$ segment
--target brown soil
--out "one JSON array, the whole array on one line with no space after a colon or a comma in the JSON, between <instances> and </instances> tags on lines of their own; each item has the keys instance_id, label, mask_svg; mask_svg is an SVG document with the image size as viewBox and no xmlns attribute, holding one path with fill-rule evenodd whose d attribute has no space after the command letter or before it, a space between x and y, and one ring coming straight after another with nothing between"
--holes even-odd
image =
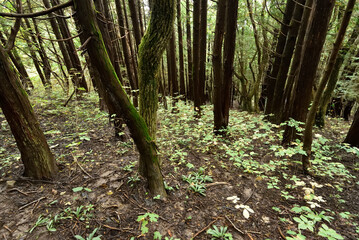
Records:
<instances>
[{"instance_id":1,"label":"brown soil","mask_svg":"<svg viewBox=\"0 0 359 240\"><path fill-rule=\"evenodd\" d=\"M3 116L0 114L1 129L0 134L0 239L74 239L75 235L87 236L96 228L100 228L95 236L101 234L103 239L153 239L153 232L158 231L164 236L185 239L211 239L210 235L206 234L207 229L213 225L220 226L227 226L234 239L283 239L288 229L298 232L298 226L293 217L299 216L290 210L296 205L303 206L307 205L303 198L303 190L299 188L292 189L291 194L295 198L286 200L280 194L286 184L294 182L283 178L283 171L289 176L295 175L308 184L314 180L325 187L315 189L315 194L326 198L326 202L314 211L331 210L332 221L326 224L337 231L346 239L358 239L359 235L355 227L359 222L357 215L348 220L338 216L339 212L359 213L359 190L358 179L342 181L336 178L303 176L298 164L290 164L288 168L280 171L271 171L266 174L270 177L278 176L281 181L277 184L280 189L268 189L268 181L234 166L228 159L221 158L222 152L211 148L204 153L190 143L181 149L186 149L185 161L194 165L193 169L169 160L171 156L162 148L163 172L166 183L172 187L166 200L157 200L148 194L145 180L132 181L136 176L136 165L128 172L129 164L137 162L138 153L129 138L124 142L117 141L113 135L113 130L103 116L98 118L90 115L94 105L74 103L66 110L68 115L56 113L57 104L38 103L36 108L44 133L54 129L59 131L46 134L52 150L56 156L60 171L58 178L52 181L36 181L22 177L23 168L14 140ZM188 185L181 177L201 167L206 167L205 174L212 176L213 183L207 183L205 197L188 189ZM262 163L268 163L273 156L262 139L253 139L251 145L257 154L253 158ZM323 135L338 142L348 128L348 124L332 120ZM342 151L336 154L335 159L339 159L350 171L352 175L358 177L358 159ZM60 219L54 225L57 231L49 232L44 225L29 232L40 216L49 218L62 215L71 217ZM155 213L159 215L158 221L148 223L149 233L141 236L140 224L137 220L138 216L146 213ZM238 204L248 205L254 212L247 220L243 214L243 209L236 209L235 204L226 199L231 196L239 196ZM65 209L70 208L74 211L81 206L85 207L93 204L93 210L81 217L74 214L65 214ZM322 239L305 229L302 233L309 239ZM74 192L75 187L87 187L91 192L85 190ZM341 193L334 187L338 181L342 187ZM275 211L272 207L280 207L280 212ZM283 222L278 218L286 218L288 222ZM82 135L89 138L80 140ZM342 128L334 128L340 125L346 126ZM340 194L341 200L334 196ZM78 132L87 132L80 136ZM318 223L314 232L318 232ZM71 113L77 115L70 118ZM12 179L16 183L11 186ZM248 132L249 137L254 133Z\"/></svg>"}]
</instances>

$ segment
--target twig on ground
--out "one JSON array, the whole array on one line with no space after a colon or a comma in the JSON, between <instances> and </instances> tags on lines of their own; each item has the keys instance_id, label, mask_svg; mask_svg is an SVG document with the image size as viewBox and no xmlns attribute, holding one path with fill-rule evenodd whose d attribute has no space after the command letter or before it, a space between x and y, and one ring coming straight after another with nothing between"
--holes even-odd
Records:
<instances>
[{"instance_id":1,"label":"twig on ground","mask_svg":"<svg viewBox=\"0 0 359 240\"><path fill-rule=\"evenodd\" d=\"M16 191L26 196L28 196L28 193L23 192L20 190L16 188L14 188L7 191L9 192Z\"/></svg>"},{"instance_id":2,"label":"twig on ground","mask_svg":"<svg viewBox=\"0 0 359 240\"><path fill-rule=\"evenodd\" d=\"M216 182L212 183L206 184L206 187L210 187L220 185L231 185L229 183L225 182Z\"/></svg>"},{"instance_id":3,"label":"twig on ground","mask_svg":"<svg viewBox=\"0 0 359 240\"><path fill-rule=\"evenodd\" d=\"M74 161L85 174L91 178L93 178L79 163L77 160L77 157L73 155L72 154Z\"/></svg>"},{"instance_id":4,"label":"twig on ground","mask_svg":"<svg viewBox=\"0 0 359 240\"><path fill-rule=\"evenodd\" d=\"M279 226L278 225L277 229L283 239L287 239L286 238L282 232Z\"/></svg>"},{"instance_id":5,"label":"twig on ground","mask_svg":"<svg viewBox=\"0 0 359 240\"><path fill-rule=\"evenodd\" d=\"M123 230L115 227L112 227L108 225L101 225L112 230L122 231Z\"/></svg>"},{"instance_id":6,"label":"twig on ground","mask_svg":"<svg viewBox=\"0 0 359 240\"><path fill-rule=\"evenodd\" d=\"M222 218L220 217L217 218L211 222L205 227L195 234L193 235L192 239L193 239L206 230L211 227L214 223L220 219Z\"/></svg>"},{"instance_id":7,"label":"twig on ground","mask_svg":"<svg viewBox=\"0 0 359 240\"><path fill-rule=\"evenodd\" d=\"M19 210L21 210L31 205L32 204L36 203L46 198L47 197L42 197L38 199L30 202L26 204L19 208Z\"/></svg>"},{"instance_id":8,"label":"twig on ground","mask_svg":"<svg viewBox=\"0 0 359 240\"><path fill-rule=\"evenodd\" d=\"M234 224L228 217L226 214L225 217L231 224L235 230L244 235L244 232L237 228Z\"/></svg>"},{"instance_id":9,"label":"twig on ground","mask_svg":"<svg viewBox=\"0 0 359 240\"><path fill-rule=\"evenodd\" d=\"M247 232L247 234L250 239L250 240L254 240L252 236Z\"/></svg>"},{"instance_id":10,"label":"twig on ground","mask_svg":"<svg viewBox=\"0 0 359 240\"><path fill-rule=\"evenodd\" d=\"M8 227L6 225L2 226L12 234L13 231Z\"/></svg>"}]
</instances>

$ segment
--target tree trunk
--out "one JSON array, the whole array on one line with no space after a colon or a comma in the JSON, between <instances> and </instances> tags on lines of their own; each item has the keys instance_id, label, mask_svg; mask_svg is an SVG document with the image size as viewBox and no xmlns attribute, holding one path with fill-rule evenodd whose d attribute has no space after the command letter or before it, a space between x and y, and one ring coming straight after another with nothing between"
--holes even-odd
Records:
<instances>
[{"instance_id":1,"label":"tree trunk","mask_svg":"<svg viewBox=\"0 0 359 240\"><path fill-rule=\"evenodd\" d=\"M137 67L133 65L133 63L129 44L128 43L128 36L125 30L125 25L123 12L122 5L120 0L115 0L118 19L119 28L121 41L122 45L122 49L124 57L127 73L131 88L134 92L138 90L138 86L135 73L134 74L134 69ZM136 92L133 94L134 98L133 102L136 107L138 104L138 93Z\"/></svg>"},{"instance_id":2,"label":"tree trunk","mask_svg":"<svg viewBox=\"0 0 359 240\"><path fill-rule=\"evenodd\" d=\"M303 60L300 65L300 70L298 76L298 82L291 117L295 120L301 122L305 122L307 117L308 109L311 99L312 88L316 75L316 73L320 59L322 49L325 41L329 23L335 0L330 0L326 1L318 1L312 13L312 22L308 29L302 58ZM294 129L292 129L292 133L288 140L292 141L294 137L298 137Z\"/></svg>"},{"instance_id":3,"label":"tree trunk","mask_svg":"<svg viewBox=\"0 0 359 240\"><path fill-rule=\"evenodd\" d=\"M137 0L128 0L128 3L130 11L132 23L134 36L135 38L137 50L141 41L142 35L141 36L140 24L139 13L138 15L137 9L138 9L136 5Z\"/></svg>"},{"instance_id":4,"label":"tree trunk","mask_svg":"<svg viewBox=\"0 0 359 240\"><path fill-rule=\"evenodd\" d=\"M51 75L51 66L47 54L43 45L43 41L41 38L39 28L38 28L36 19L33 18L32 20L34 27L35 32L37 37L33 36L33 41L36 42L36 46L38 47L38 51L41 59L43 63L43 70L46 82L46 86L49 88L51 88L51 83L50 79ZM31 4L29 0L27 0L27 3L30 14L31 13L33 13ZM28 20L26 18L25 21L27 25L28 28L30 28L30 24Z\"/></svg>"},{"instance_id":5,"label":"tree trunk","mask_svg":"<svg viewBox=\"0 0 359 240\"><path fill-rule=\"evenodd\" d=\"M354 119L352 124L344 141L344 142L349 144L352 146L358 147L359 149L359 109L358 109L354 117Z\"/></svg>"},{"instance_id":6,"label":"tree trunk","mask_svg":"<svg viewBox=\"0 0 359 240\"><path fill-rule=\"evenodd\" d=\"M83 72L81 64L73 39L64 42L70 59L72 63L73 69L71 69L73 76L73 82L77 93L81 93L81 91L83 91L88 92L88 88L85 76L85 75L81 73ZM71 34L67 23L65 19L61 18L57 18L58 25L62 36L62 38L66 39L67 38L71 38ZM55 6L60 4L59 0L51 0L52 5ZM64 13L62 9L61 9L56 12L61 15L64 15Z\"/></svg>"},{"instance_id":7,"label":"tree trunk","mask_svg":"<svg viewBox=\"0 0 359 240\"><path fill-rule=\"evenodd\" d=\"M194 96L193 91L194 91L193 80L193 68L192 49L191 33L190 14L190 9L189 0L186 0L186 27L187 47L187 61L188 65L187 70L187 95L188 99L194 100Z\"/></svg>"},{"instance_id":8,"label":"tree trunk","mask_svg":"<svg viewBox=\"0 0 359 240\"><path fill-rule=\"evenodd\" d=\"M207 57L206 59L207 41L207 10L208 0L199 0L201 1L200 14L200 39L199 52L200 50L199 57L199 79L198 77L199 85L198 83L199 98L200 106L204 105L206 101L205 96L206 73L206 63Z\"/></svg>"},{"instance_id":9,"label":"tree trunk","mask_svg":"<svg viewBox=\"0 0 359 240\"><path fill-rule=\"evenodd\" d=\"M200 42L200 14L201 0L194 0L193 3L193 67L192 71L193 81L193 94L194 106L196 113L200 113L201 98L200 98L199 79L200 49L199 50Z\"/></svg>"},{"instance_id":10,"label":"tree trunk","mask_svg":"<svg viewBox=\"0 0 359 240\"><path fill-rule=\"evenodd\" d=\"M289 25L292 18L293 13L295 6L295 1L291 0L287 0L286 4L285 13L284 13L282 22L275 51L276 53L270 76L268 76L267 101L265 112L265 114L269 114L272 113L272 101L274 93L276 78L278 74L279 68L281 63L281 59L285 45L288 29L289 31Z\"/></svg>"},{"instance_id":11,"label":"tree trunk","mask_svg":"<svg viewBox=\"0 0 359 240\"><path fill-rule=\"evenodd\" d=\"M56 175L58 170L53 156L51 152L29 101L26 93L17 78L17 77L9 63L9 58L2 47L0 45L0 106L9 124L21 154L21 158L25 168L24 175L36 179L51 179Z\"/></svg>"},{"instance_id":12,"label":"tree trunk","mask_svg":"<svg viewBox=\"0 0 359 240\"><path fill-rule=\"evenodd\" d=\"M310 166L311 166L310 161L311 153L312 137L313 125L318 106L323 92L326 85L332 72L342 43L351 17L356 0L349 0L347 6L345 13L342 20L341 25L332 50L326 69L318 87L314 99L307 117L304 134L303 141L303 150L308 154L302 156L303 171L307 173Z\"/></svg>"},{"instance_id":13,"label":"tree trunk","mask_svg":"<svg viewBox=\"0 0 359 240\"><path fill-rule=\"evenodd\" d=\"M173 23L175 16L175 9L176 5L174 0L154 0L153 2L150 23L139 47L139 57L140 97L140 114L144 119L149 129L150 136L155 140L157 125L158 92L158 82L156 76L160 66L162 56L170 38L173 30Z\"/></svg>"},{"instance_id":14,"label":"tree trunk","mask_svg":"<svg viewBox=\"0 0 359 240\"><path fill-rule=\"evenodd\" d=\"M178 40L179 58L179 82L180 88L179 92L182 97L185 98L186 94L185 82L184 75L184 65L183 46L183 35L181 19L181 2L178 0L177 3L177 27L178 33L177 31L178 36Z\"/></svg>"},{"instance_id":15,"label":"tree trunk","mask_svg":"<svg viewBox=\"0 0 359 240\"><path fill-rule=\"evenodd\" d=\"M279 124L281 120L281 114L283 110L284 93L287 76L294 51L294 49L300 26L301 20L303 13L303 5L305 4L305 0L298 0L295 7L292 20L291 21L289 30L287 34L287 38L286 40L285 47L282 54L282 58L278 73L276 77L275 88L272 101L272 109L271 111L274 115L272 119L274 123Z\"/></svg>"},{"instance_id":16,"label":"tree trunk","mask_svg":"<svg viewBox=\"0 0 359 240\"><path fill-rule=\"evenodd\" d=\"M169 76L169 81L171 82L170 87L171 85L171 89L170 91L172 95L173 100L173 104L175 102L177 102L177 98L179 94L178 82L177 73L176 54L175 34L173 29L171 39L169 40L168 53L168 57L167 59L169 66L168 72Z\"/></svg>"},{"instance_id":17,"label":"tree trunk","mask_svg":"<svg viewBox=\"0 0 359 240\"><path fill-rule=\"evenodd\" d=\"M142 166L141 173L147 178L150 190L153 195L160 195L165 198L166 194L158 159L157 148L152 138L144 120L138 113L127 96L116 74L106 51L101 34L96 22L95 9L91 0L74 0L75 9L77 13L76 15L86 37L92 37L88 43L87 47L91 60L101 74L102 83L108 94L110 100L115 109L116 113L123 116L131 132L132 137L140 153L140 166ZM166 7L159 11L171 17L167 22L170 26L174 16L169 10L173 8L172 2L169 4L161 4L161 1L155 2ZM142 45L141 52L147 50L146 39ZM154 12L159 7L157 3L154 7ZM167 43L165 40L162 44L164 48ZM156 22L156 17L151 20ZM158 17L162 15L154 15ZM155 26L160 27L156 23Z\"/></svg>"},{"instance_id":18,"label":"tree trunk","mask_svg":"<svg viewBox=\"0 0 359 240\"><path fill-rule=\"evenodd\" d=\"M221 132L219 131L224 127L223 102L223 94L224 92L222 87L223 85L223 77L222 54L222 50L224 34L225 30L226 10L226 4L227 0L217 2L217 6L216 23L215 30L213 50L212 61L213 70L214 86L214 110L213 108L214 116L214 131L216 134Z\"/></svg>"}]
</instances>

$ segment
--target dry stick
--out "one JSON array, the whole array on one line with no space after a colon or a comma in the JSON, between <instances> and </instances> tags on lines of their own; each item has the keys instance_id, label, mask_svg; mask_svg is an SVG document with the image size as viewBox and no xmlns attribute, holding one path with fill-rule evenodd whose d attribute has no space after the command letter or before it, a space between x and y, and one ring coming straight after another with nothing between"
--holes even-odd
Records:
<instances>
[{"instance_id":1,"label":"dry stick","mask_svg":"<svg viewBox=\"0 0 359 240\"><path fill-rule=\"evenodd\" d=\"M16 191L26 196L28 196L28 193L23 192L20 190L16 188L14 188L7 191L9 192Z\"/></svg>"},{"instance_id":2,"label":"dry stick","mask_svg":"<svg viewBox=\"0 0 359 240\"><path fill-rule=\"evenodd\" d=\"M244 232L237 228L234 224L228 217L229 216L225 215L225 218L230 222L234 229L238 231L240 233L244 235Z\"/></svg>"},{"instance_id":3,"label":"dry stick","mask_svg":"<svg viewBox=\"0 0 359 240\"><path fill-rule=\"evenodd\" d=\"M193 239L206 230L210 227L217 221L222 217L219 217L217 218L211 222L209 223L211 224L209 224L204 228L198 232L194 235L193 235L192 239Z\"/></svg>"},{"instance_id":4,"label":"dry stick","mask_svg":"<svg viewBox=\"0 0 359 240\"><path fill-rule=\"evenodd\" d=\"M215 183L210 183L205 185L206 187L210 187L220 185L229 185L229 183L225 182L213 182Z\"/></svg>"},{"instance_id":5,"label":"dry stick","mask_svg":"<svg viewBox=\"0 0 359 240\"><path fill-rule=\"evenodd\" d=\"M91 178L93 178L79 163L77 160L76 156L73 155L74 161L85 174Z\"/></svg>"},{"instance_id":6,"label":"dry stick","mask_svg":"<svg viewBox=\"0 0 359 240\"><path fill-rule=\"evenodd\" d=\"M21 210L29 206L34 203L38 202L44 199L46 199L46 197L42 197L38 199L28 203L19 208L19 210Z\"/></svg>"},{"instance_id":7,"label":"dry stick","mask_svg":"<svg viewBox=\"0 0 359 240\"><path fill-rule=\"evenodd\" d=\"M108 225L101 225L112 230L122 231L123 230L115 227L112 227Z\"/></svg>"},{"instance_id":8,"label":"dry stick","mask_svg":"<svg viewBox=\"0 0 359 240\"><path fill-rule=\"evenodd\" d=\"M286 238L282 232L279 226L278 225L277 229L283 239L287 239Z\"/></svg>"},{"instance_id":9,"label":"dry stick","mask_svg":"<svg viewBox=\"0 0 359 240\"><path fill-rule=\"evenodd\" d=\"M12 234L13 232L10 228L5 225L4 224L4 228L7 230Z\"/></svg>"},{"instance_id":10,"label":"dry stick","mask_svg":"<svg viewBox=\"0 0 359 240\"><path fill-rule=\"evenodd\" d=\"M247 232L248 237L252 240L254 240L252 236Z\"/></svg>"}]
</instances>

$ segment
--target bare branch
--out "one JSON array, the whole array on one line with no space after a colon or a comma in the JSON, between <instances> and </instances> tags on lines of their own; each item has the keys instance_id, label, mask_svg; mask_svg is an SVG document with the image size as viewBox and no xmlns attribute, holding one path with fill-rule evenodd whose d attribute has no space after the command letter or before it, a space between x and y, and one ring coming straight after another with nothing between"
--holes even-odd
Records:
<instances>
[{"instance_id":1,"label":"bare branch","mask_svg":"<svg viewBox=\"0 0 359 240\"><path fill-rule=\"evenodd\" d=\"M68 2L61 4L55 6L39 12L31 13L8 13L0 12L0 16L5 17L24 18L31 18L40 16L48 14L63 8L74 5L73 4L73 0L69 0Z\"/></svg>"},{"instance_id":2,"label":"bare branch","mask_svg":"<svg viewBox=\"0 0 359 240\"><path fill-rule=\"evenodd\" d=\"M10 35L7 42L5 47L5 51L7 52L11 51L11 50L14 46L15 41L16 37L17 34L20 28L21 19L19 18L20 19L16 19L14 26L11 29ZM17 10L21 15L22 11L22 4L21 0L16 0L17 6Z\"/></svg>"}]
</instances>

